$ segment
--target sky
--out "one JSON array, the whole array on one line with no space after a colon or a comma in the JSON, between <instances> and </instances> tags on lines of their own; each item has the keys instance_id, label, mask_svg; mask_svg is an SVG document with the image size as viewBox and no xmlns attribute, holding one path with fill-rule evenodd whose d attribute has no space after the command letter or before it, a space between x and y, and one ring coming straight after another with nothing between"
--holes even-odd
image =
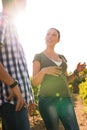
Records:
<instances>
[{"instance_id":1,"label":"sky","mask_svg":"<svg viewBox=\"0 0 87 130\"><path fill-rule=\"evenodd\" d=\"M54 27L60 30L61 37L60 42L56 45L55 50L57 53L62 54L66 57L68 66L68 71L73 71L78 63L79 62L84 63L82 62L87 62L87 50L86 46L87 42L87 18L87 6L86 2L87 0L27 0L26 15L19 16L15 23L16 23L20 37L20 39L24 48L25 54L27 61L28 66L30 74L31 76L32 74L32 62L35 54L38 53L39 53L45 49L45 37L46 33L49 28ZM1 8L1 2L0 4L0 10Z\"/></svg>"}]
</instances>

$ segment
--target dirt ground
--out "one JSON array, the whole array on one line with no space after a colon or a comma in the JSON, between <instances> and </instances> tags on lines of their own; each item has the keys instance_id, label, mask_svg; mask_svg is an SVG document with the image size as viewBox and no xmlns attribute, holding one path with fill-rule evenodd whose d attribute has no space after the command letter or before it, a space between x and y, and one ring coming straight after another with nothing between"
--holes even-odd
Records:
<instances>
[{"instance_id":1,"label":"dirt ground","mask_svg":"<svg viewBox=\"0 0 87 130\"><path fill-rule=\"evenodd\" d=\"M72 97L74 104L75 111L76 113L79 126L80 130L87 130L87 106L83 105L83 102L82 101L77 94L73 94ZM31 130L46 130L45 127L45 126L41 117L39 116L41 115L39 115L32 117L31 115L29 118L31 126ZM63 126L62 125L60 121L60 130L64 130Z\"/></svg>"}]
</instances>

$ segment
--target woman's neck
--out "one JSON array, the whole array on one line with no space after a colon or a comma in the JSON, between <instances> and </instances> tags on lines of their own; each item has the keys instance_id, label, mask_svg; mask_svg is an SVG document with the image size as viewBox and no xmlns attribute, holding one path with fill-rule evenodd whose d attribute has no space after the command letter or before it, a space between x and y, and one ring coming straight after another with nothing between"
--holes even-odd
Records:
<instances>
[{"instance_id":1,"label":"woman's neck","mask_svg":"<svg viewBox=\"0 0 87 130\"><path fill-rule=\"evenodd\" d=\"M55 54L55 52L53 48L46 48L44 51L44 53L49 54Z\"/></svg>"},{"instance_id":2,"label":"woman's neck","mask_svg":"<svg viewBox=\"0 0 87 130\"><path fill-rule=\"evenodd\" d=\"M50 49L46 48L43 52L45 55L51 59L56 60L54 61L61 62L62 61L58 54L58 53L55 52L54 49Z\"/></svg>"}]
</instances>

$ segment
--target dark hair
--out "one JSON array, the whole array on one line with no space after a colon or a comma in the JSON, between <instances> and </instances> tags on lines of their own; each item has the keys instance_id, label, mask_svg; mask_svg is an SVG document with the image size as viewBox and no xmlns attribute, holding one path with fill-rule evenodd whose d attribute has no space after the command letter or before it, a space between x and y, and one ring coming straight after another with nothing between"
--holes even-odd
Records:
<instances>
[{"instance_id":1,"label":"dark hair","mask_svg":"<svg viewBox=\"0 0 87 130\"><path fill-rule=\"evenodd\" d=\"M60 39L60 31L58 29L54 28L49 28L52 29L53 29L57 31L58 35L58 39Z\"/></svg>"},{"instance_id":2,"label":"dark hair","mask_svg":"<svg viewBox=\"0 0 87 130\"><path fill-rule=\"evenodd\" d=\"M2 0L2 6L5 7L8 5L10 5L8 4L14 0Z\"/></svg>"}]
</instances>

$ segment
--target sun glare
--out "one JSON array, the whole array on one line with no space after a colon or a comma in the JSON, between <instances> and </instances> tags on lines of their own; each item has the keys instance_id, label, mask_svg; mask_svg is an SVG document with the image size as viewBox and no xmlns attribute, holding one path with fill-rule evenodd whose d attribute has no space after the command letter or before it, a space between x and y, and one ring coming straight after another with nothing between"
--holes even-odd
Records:
<instances>
[{"instance_id":1,"label":"sun glare","mask_svg":"<svg viewBox=\"0 0 87 130\"><path fill-rule=\"evenodd\" d=\"M63 0L36 0L38 1L32 0L27 0L27 4L26 11L23 13L22 13L15 18L15 24L17 28L20 40L23 46L26 56L27 61L28 63L28 67L31 72L32 68L32 61L35 54L41 52L45 47L45 43L44 45L45 39L45 35L48 28L53 27L57 28L60 30L61 36L60 45L59 43L57 47L56 45L56 52L62 54L67 58L68 64L68 69L69 71L74 70L76 65L79 61L84 62L82 61L87 61L87 57L86 55L87 51L86 46L87 40L86 36L87 32L87 22L86 15L87 9L86 4L86 0L65 0L67 1ZM0 1L0 12L2 8L1 4L1 0Z\"/></svg>"},{"instance_id":2,"label":"sun glare","mask_svg":"<svg viewBox=\"0 0 87 130\"><path fill-rule=\"evenodd\" d=\"M18 32L18 33L20 40L23 40L25 36L25 31L27 27L27 24L25 20L26 19L26 15L24 14L20 14L16 16L15 20L15 24L17 28Z\"/></svg>"}]
</instances>

